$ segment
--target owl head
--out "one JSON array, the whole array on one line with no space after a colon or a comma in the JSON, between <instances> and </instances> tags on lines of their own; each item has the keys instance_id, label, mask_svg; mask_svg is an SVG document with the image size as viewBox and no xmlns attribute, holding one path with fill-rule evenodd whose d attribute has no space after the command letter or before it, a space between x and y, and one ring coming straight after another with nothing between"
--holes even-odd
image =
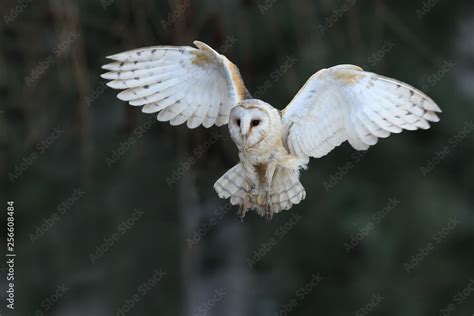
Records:
<instances>
[{"instance_id":1,"label":"owl head","mask_svg":"<svg viewBox=\"0 0 474 316\"><path fill-rule=\"evenodd\" d=\"M241 101L231 110L228 123L230 134L233 140L239 148L248 150L252 149L256 149L265 143L266 146L273 145L262 141L267 139L271 136L278 135L278 137L274 137L270 139L278 139L281 134L281 120L278 111L270 105L260 100L251 99Z\"/></svg>"}]
</instances>

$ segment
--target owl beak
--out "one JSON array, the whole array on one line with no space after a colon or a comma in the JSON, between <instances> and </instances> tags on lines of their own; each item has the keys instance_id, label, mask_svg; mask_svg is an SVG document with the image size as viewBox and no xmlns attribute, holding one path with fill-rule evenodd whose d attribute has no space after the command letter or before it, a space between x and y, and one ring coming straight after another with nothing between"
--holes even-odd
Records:
<instances>
[{"instance_id":1,"label":"owl beak","mask_svg":"<svg viewBox=\"0 0 474 316\"><path fill-rule=\"evenodd\" d=\"M250 132L251 131L247 129L245 130L241 130L241 136L244 142L247 142L248 137Z\"/></svg>"},{"instance_id":2,"label":"owl beak","mask_svg":"<svg viewBox=\"0 0 474 316\"><path fill-rule=\"evenodd\" d=\"M248 137L251 131L250 124L250 118L247 116L243 116L241 120L240 128L240 132L242 139L245 142L243 143L247 142Z\"/></svg>"}]
</instances>

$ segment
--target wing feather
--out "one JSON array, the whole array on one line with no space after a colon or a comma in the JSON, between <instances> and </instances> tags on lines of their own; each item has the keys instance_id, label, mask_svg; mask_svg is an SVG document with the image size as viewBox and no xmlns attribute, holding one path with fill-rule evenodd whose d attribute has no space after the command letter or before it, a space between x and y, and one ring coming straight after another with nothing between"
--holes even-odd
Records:
<instances>
[{"instance_id":1,"label":"wing feather","mask_svg":"<svg viewBox=\"0 0 474 316\"><path fill-rule=\"evenodd\" d=\"M194 41L197 48L189 47L158 46L136 49L107 57L115 61L101 67L108 71L101 76L111 81L106 84L112 88L124 90L118 94L118 98L129 103L134 106L143 106L142 111L146 113L154 113L158 112L157 119L161 121L169 121L173 125L179 125L187 121L187 127L194 128L201 125L208 127L215 125L219 126L227 123L230 111L239 101L250 97L244 85L237 67L227 59L202 42Z\"/></svg>"},{"instance_id":2,"label":"wing feather","mask_svg":"<svg viewBox=\"0 0 474 316\"><path fill-rule=\"evenodd\" d=\"M400 81L364 71L359 67L351 65L340 65L324 69L311 76L286 108L282 112L283 129L285 133L283 137L284 143L288 150L294 155L301 158L322 157L347 140L356 150L365 150L376 144L379 138L386 138L392 133L398 133L404 130L426 129L430 127L429 123L440 121L436 113L442 112L436 103L422 92L411 86Z\"/></svg>"},{"instance_id":3,"label":"wing feather","mask_svg":"<svg viewBox=\"0 0 474 316\"><path fill-rule=\"evenodd\" d=\"M110 79L118 82L133 79L140 79L150 77L156 78L157 80L161 80L161 76L168 75L176 71L183 71L184 69L178 64L172 64L170 65L164 65L158 66L151 68L132 68L131 70L125 71L117 70L105 73L100 76L106 79Z\"/></svg>"}]
</instances>

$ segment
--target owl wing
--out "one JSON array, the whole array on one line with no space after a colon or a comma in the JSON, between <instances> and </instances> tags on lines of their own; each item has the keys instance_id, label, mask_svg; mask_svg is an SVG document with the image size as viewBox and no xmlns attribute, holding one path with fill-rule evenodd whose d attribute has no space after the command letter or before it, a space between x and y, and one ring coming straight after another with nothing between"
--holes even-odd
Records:
<instances>
[{"instance_id":1,"label":"owl wing","mask_svg":"<svg viewBox=\"0 0 474 316\"><path fill-rule=\"evenodd\" d=\"M118 98L128 102L134 106L143 106L142 111L146 113L158 113L157 117L158 121L170 121L170 125L180 125L186 121L189 128L194 128L202 124L205 128L215 125L220 126L228 122L230 110L238 101L250 97L244 85L238 68L224 56L219 54L206 44L198 41L193 41L197 48L185 46L181 47L161 46L142 48L109 56L114 61L102 67L110 72L102 74L102 78L112 80L106 84L111 88L125 90L118 94Z\"/></svg>"},{"instance_id":2,"label":"owl wing","mask_svg":"<svg viewBox=\"0 0 474 316\"><path fill-rule=\"evenodd\" d=\"M289 104L282 112L283 129L283 141L289 152L298 157L307 159L311 157L319 158L327 154L346 140L357 150L366 150L370 146L376 144L378 139L387 137L392 133L398 133L404 130L429 129L429 122L435 122L440 121L436 113L441 111L434 101L420 91L405 83L373 73L364 71L359 67L352 65L338 65L318 72L309 79Z\"/></svg>"}]
</instances>

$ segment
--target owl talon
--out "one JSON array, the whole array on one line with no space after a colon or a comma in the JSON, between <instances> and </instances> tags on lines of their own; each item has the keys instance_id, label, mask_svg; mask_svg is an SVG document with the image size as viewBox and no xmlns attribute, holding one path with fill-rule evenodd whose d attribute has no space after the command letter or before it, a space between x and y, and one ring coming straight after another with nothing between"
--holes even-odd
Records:
<instances>
[{"instance_id":1,"label":"owl talon","mask_svg":"<svg viewBox=\"0 0 474 316\"><path fill-rule=\"evenodd\" d=\"M264 211L266 219L269 221L272 219L273 215L272 208L271 204L266 204L264 207Z\"/></svg>"},{"instance_id":2,"label":"owl talon","mask_svg":"<svg viewBox=\"0 0 474 316\"><path fill-rule=\"evenodd\" d=\"M243 221L243 219L245 216L250 206L248 200L244 200L239 206L238 216L240 217L241 221Z\"/></svg>"},{"instance_id":3,"label":"owl talon","mask_svg":"<svg viewBox=\"0 0 474 316\"><path fill-rule=\"evenodd\" d=\"M264 187L265 196L264 213L267 220L271 220L273 215L273 208L271 203L270 192L270 186L266 184Z\"/></svg>"},{"instance_id":4,"label":"owl talon","mask_svg":"<svg viewBox=\"0 0 474 316\"><path fill-rule=\"evenodd\" d=\"M238 215L241 221L243 221L244 216L245 218L246 212L249 210L243 206L245 205L240 205L238 213Z\"/></svg>"},{"instance_id":5,"label":"owl talon","mask_svg":"<svg viewBox=\"0 0 474 316\"><path fill-rule=\"evenodd\" d=\"M264 207L264 212L267 220L271 220L273 215L273 207L270 200L270 196L267 192L266 197L266 201Z\"/></svg>"}]
</instances>

